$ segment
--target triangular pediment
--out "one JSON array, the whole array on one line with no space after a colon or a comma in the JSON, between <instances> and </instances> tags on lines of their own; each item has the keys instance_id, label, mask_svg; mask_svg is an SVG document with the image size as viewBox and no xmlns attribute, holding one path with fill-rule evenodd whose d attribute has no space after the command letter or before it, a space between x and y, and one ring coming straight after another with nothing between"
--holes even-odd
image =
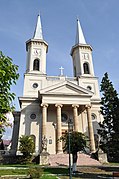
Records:
<instances>
[{"instance_id":1,"label":"triangular pediment","mask_svg":"<svg viewBox=\"0 0 119 179\"><path fill-rule=\"evenodd\" d=\"M63 81L65 82L61 82L56 84L43 89L38 92L42 95L42 94L46 94L61 95L81 95L86 96L84 95L88 96L92 96L93 94L93 93L86 89L82 87L68 81Z\"/></svg>"}]
</instances>

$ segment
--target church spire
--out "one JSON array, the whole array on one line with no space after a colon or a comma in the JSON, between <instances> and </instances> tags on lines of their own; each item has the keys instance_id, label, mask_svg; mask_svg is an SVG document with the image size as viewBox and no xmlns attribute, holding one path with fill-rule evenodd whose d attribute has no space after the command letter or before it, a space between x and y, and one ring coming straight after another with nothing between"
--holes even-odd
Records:
<instances>
[{"instance_id":1,"label":"church spire","mask_svg":"<svg viewBox=\"0 0 119 179\"><path fill-rule=\"evenodd\" d=\"M86 43L83 33L79 19L77 19L77 25L76 36L75 45L80 44L86 44Z\"/></svg>"},{"instance_id":2,"label":"church spire","mask_svg":"<svg viewBox=\"0 0 119 179\"><path fill-rule=\"evenodd\" d=\"M37 21L34 33L33 39L42 39L43 40L42 27L41 22L40 13L37 18Z\"/></svg>"}]
</instances>

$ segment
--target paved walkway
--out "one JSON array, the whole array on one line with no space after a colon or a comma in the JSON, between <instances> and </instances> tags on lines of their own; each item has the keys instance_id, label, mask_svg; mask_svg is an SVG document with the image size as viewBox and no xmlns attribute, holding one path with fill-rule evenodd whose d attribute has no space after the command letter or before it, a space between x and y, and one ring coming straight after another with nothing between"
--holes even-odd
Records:
<instances>
[{"instance_id":1,"label":"paved walkway","mask_svg":"<svg viewBox=\"0 0 119 179\"><path fill-rule=\"evenodd\" d=\"M67 154L59 154L55 155L57 154L53 154L49 156L49 162L51 166L61 166L65 165L63 166L68 166L69 164L69 155ZM83 154L78 154L78 158L77 165L80 166L100 166L101 164L99 161L92 159L89 155L85 154L81 153Z\"/></svg>"}]
</instances>

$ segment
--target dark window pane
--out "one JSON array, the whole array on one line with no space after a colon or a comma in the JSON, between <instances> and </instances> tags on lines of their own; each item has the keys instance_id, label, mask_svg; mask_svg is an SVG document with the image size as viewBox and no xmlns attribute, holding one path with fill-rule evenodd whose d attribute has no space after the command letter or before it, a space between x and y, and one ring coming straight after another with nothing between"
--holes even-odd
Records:
<instances>
[{"instance_id":1,"label":"dark window pane","mask_svg":"<svg viewBox=\"0 0 119 179\"><path fill-rule=\"evenodd\" d=\"M84 63L83 66L84 70L84 74L89 74L90 72L89 71L89 67L88 63Z\"/></svg>"},{"instance_id":2,"label":"dark window pane","mask_svg":"<svg viewBox=\"0 0 119 179\"><path fill-rule=\"evenodd\" d=\"M33 65L33 70L35 70L39 71L39 59L35 59Z\"/></svg>"}]
</instances>

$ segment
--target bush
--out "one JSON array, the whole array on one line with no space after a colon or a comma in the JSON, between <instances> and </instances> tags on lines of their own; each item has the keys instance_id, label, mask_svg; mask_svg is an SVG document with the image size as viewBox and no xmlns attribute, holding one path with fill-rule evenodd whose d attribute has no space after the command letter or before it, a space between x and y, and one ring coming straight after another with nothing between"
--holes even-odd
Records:
<instances>
[{"instance_id":1,"label":"bush","mask_svg":"<svg viewBox=\"0 0 119 179\"><path fill-rule=\"evenodd\" d=\"M31 136L27 136L23 135L21 136L19 142L20 140L20 144L19 149L23 155L24 156L20 159L23 160L20 162L24 163L28 163L31 162L32 156L35 150L35 145L32 137Z\"/></svg>"},{"instance_id":2,"label":"bush","mask_svg":"<svg viewBox=\"0 0 119 179\"><path fill-rule=\"evenodd\" d=\"M38 167L32 167L31 169L30 167L28 174L30 175L30 179L34 179L41 178L43 174L43 169Z\"/></svg>"}]
</instances>

